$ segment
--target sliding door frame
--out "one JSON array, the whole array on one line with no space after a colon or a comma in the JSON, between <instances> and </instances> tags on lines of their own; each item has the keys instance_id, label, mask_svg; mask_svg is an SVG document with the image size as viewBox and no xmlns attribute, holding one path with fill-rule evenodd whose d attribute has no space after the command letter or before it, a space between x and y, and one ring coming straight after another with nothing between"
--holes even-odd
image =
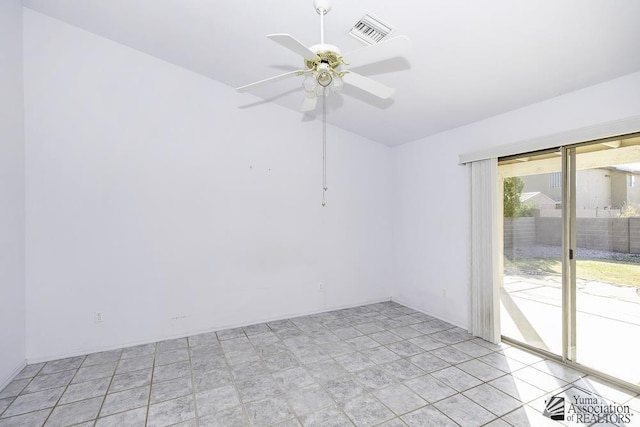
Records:
<instances>
[{"instance_id":1,"label":"sliding door frame","mask_svg":"<svg viewBox=\"0 0 640 427\"><path fill-rule=\"evenodd\" d=\"M562 311L563 327L562 336L563 340L562 347L562 360L576 362L576 262L575 258L576 248L576 208L575 182L576 176L575 147L562 147L562 176L563 186L562 191L563 195L562 202Z\"/></svg>"},{"instance_id":2,"label":"sliding door frame","mask_svg":"<svg viewBox=\"0 0 640 427\"><path fill-rule=\"evenodd\" d=\"M639 393L640 386L628 382L593 368L578 363L577 352L579 351L576 334L576 250L577 246L576 227L576 148L581 146L604 143L630 137L640 136L639 132L630 132L610 137L559 146L554 149L546 149L502 157L500 160L538 154L553 150L560 150L562 157L562 288L562 354L558 355L512 338L502 336L502 340L514 345L524 348L548 358L560 361L573 368L583 372L603 379L623 388ZM502 194L504 181L499 178L500 190L499 195ZM501 208L499 214L503 213Z\"/></svg>"}]
</instances>

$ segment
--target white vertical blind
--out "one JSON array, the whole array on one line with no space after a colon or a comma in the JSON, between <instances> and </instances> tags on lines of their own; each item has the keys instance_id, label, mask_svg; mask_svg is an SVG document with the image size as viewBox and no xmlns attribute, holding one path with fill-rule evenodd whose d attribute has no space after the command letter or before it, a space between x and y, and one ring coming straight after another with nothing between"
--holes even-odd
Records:
<instances>
[{"instance_id":1,"label":"white vertical blind","mask_svg":"<svg viewBox=\"0 0 640 427\"><path fill-rule=\"evenodd\" d=\"M471 200L471 275L469 332L474 335L493 343L499 343L501 335L499 318L500 300L500 287L501 273L499 269L500 246L498 238L499 230L497 157L466 163L469 171Z\"/></svg>"}]
</instances>

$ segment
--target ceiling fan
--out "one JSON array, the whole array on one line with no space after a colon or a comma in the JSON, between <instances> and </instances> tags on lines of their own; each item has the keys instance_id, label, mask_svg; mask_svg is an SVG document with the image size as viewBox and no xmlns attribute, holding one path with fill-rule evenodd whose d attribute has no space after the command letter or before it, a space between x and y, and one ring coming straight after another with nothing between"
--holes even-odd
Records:
<instances>
[{"instance_id":1,"label":"ceiling fan","mask_svg":"<svg viewBox=\"0 0 640 427\"><path fill-rule=\"evenodd\" d=\"M314 6L320 17L320 44L306 46L289 34L273 34L266 36L270 39L301 56L304 60L305 68L262 80L237 88L237 92L246 92L262 86L294 76L306 76L302 85L305 91L305 97L300 111L306 112L315 109L318 97L340 91L344 84L351 85L382 99L390 98L396 90L374 80L349 70L340 68L344 65L352 65L361 66L400 56L410 49L410 40L405 36L398 36L382 42L342 55L338 47L324 42L324 16L331 10L331 0L314 0Z\"/></svg>"}]
</instances>

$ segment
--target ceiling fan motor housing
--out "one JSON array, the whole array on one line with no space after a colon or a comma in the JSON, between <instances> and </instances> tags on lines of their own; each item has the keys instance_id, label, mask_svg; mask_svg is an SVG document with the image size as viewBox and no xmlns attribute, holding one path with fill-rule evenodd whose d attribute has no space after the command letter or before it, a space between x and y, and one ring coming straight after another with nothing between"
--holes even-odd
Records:
<instances>
[{"instance_id":1,"label":"ceiling fan motor housing","mask_svg":"<svg viewBox=\"0 0 640 427\"><path fill-rule=\"evenodd\" d=\"M305 59L305 65L310 69L316 69L319 64L324 63L328 64L331 69L334 70L342 64L345 64L339 50L336 46L328 44L319 44L310 47L310 50L314 52L320 58Z\"/></svg>"}]
</instances>

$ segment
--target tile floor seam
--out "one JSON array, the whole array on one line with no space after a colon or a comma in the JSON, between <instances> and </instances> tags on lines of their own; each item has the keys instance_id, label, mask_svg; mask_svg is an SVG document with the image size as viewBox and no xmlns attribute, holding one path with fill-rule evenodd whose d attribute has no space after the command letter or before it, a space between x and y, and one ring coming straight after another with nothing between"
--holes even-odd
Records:
<instances>
[{"instance_id":1,"label":"tile floor seam","mask_svg":"<svg viewBox=\"0 0 640 427\"><path fill-rule=\"evenodd\" d=\"M6 406L6 408L1 411L0 412L0 420L1 420L3 415L6 411L13 403L18 396L13 396L15 397L10 397L6 399L11 399L10 403Z\"/></svg>"},{"instance_id":2,"label":"tile floor seam","mask_svg":"<svg viewBox=\"0 0 640 427\"><path fill-rule=\"evenodd\" d=\"M188 346L187 346L189 357L189 376L191 379L192 391L191 395L194 403L194 410L196 427L199 426L199 420L198 405L196 395L196 384L194 375L192 367L193 366L192 361L192 357L193 355L191 351L191 346L187 336L187 342ZM152 383L150 391L150 400L151 398L153 383L153 375L152 377ZM216 338L217 341L217 335Z\"/></svg>"},{"instance_id":3,"label":"tile floor seam","mask_svg":"<svg viewBox=\"0 0 640 427\"><path fill-rule=\"evenodd\" d=\"M34 375L34 376L30 378L28 382L26 383L24 387L21 388L20 392L19 392L14 396L13 397L14 401L18 397L23 394L23 393L35 379L37 375ZM3 412L6 412L6 408L5 411ZM8 407L7 408L8 410Z\"/></svg>"},{"instance_id":4,"label":"tile floor seam","mask_svg":"<svg viewBox=\"0 0 640 427\"><path fill-rule=\"evenodd\" d=\"M303 415L307 415L305 414L298 415L295 410L289 402L287 400L287 405L294 415L293 419L296 419L296 421L300 422L299 418ZM296 357L294 353L294 357L303 367L304 365L301 360L299 360L297 356ZM269 377L275 381L273 377L273 372L269 371ZM282 388L278 386L283 392L286 396L286 390L282 390ZM322 388L322 384L315 382L320 385L321 389ZM259 357L262 358L262 355L261 357L258 351L258 353ZM252 344L253 347L253 342L250 341L252 340L249 340ZM277 425L277 423L273 424L271 425ZM314 411L310 412L313 413L313 412Z\"/></svg>"},{"instance_id":5,"label":"tile floor seam","mask_svg":"<svg viewBox=\"0 0 640 427\"><path fill-rule=\"evenodd\" d=\"M241 395L240 391L237 386L232 372L231 374L232 378L232 382L235 390L237 394L239 402L239 406L248 421L251 422L250 414L249 414ZM244 327L240 327L244 336L248 341L250 343L251 347L258 355L261 358L260 354L255 347L254 344L246 333ZM231 371L232 370L231 365L227 357L226 353L223 348L223 357L225 358L225 362ZM222 348L222 343L221 343L217 334L216 335L216 339Z\"/></svg>"},{"instance_id":6,"label":"tile floor seam","mask_svg":"<svg viewBox=\"0 0 640 427\"><path fill-rule=\"evenodd\" d=\"M147 401L146 409L145 414L145 426L147 426L149 422L149 414L151 407L151 389L153 386L153 381L156 365L156 357L158 350L157 345L157 341L155 344L154 354L154 358L153 363L151 369L151 375L149 385L149 395Z\"/></svg>"},{"instance_id":7,"label":"tile floor seam","mask_svg":"<svg viewBox=\"0 0 640 427\"><path fill-rule=\"evenodd\" d=\"M320 408L315 409L310 412L301 414L297 414L294 408L289 404L289 407L292 411L294 415L294 419L295 419L299 422L301 422L300 418L304 417L305 415L309 415L319 411L326 407ZM339 408L338 404L331 395L325 388L323 384L319 382L314 379L315 383L319 386L322 391L327 394L333 403ZM294 353L294 356L301 365L304 366L304 364ZM273 372L270 371L269 375L273 380ZM332 356L329 358L337 363L339 363L334 360ZM282 390L284 393L286 396L286 390ZM258 356L261 357L263 356Z\"/></svg>"},{"instance_id":8,"label":"tile floor seam","mask_svg":"<svg viewBox=\"0 0 640 427\"><path fill-rule=\"evenodd\" d=\"M116 363L116 369L115 369L113 374L110 378L109 383L106 388L104 396L101 404L99 408L95 419L93 425L95 426L97 423L109 393L108 392L110 388L117 371L118 366L121 360L121 355L119 359L118 358L118 363Z\"/></svg>"},{"instance_id":9,"label":"tile floor seam","mask_svg":"<svg viewBox=\"0 0 640 427\"><path fill-rule=\"evenodd\" d=\"M401 416L397 414L396 415L394 411L383 402L379 399L373 394L373 391L368 391L368 392L364 394L370 394L372 398L376 400L393 414L394 414L398 417L400 417ZM330 397L335 404L339 407L341 407L340 406L339 402L336 402L332 396L331 398L331 394L327 392L321 382L320 381L320 386ZM377 331L379 332L372 332L368 334L367 334L363 332L364 336L373 335L373 334L381 332L382 331ZM334 361L342 366L333 356L330 356L330 359L334 360ZM355 419L354 421L348 414L346 414L349 419L353 422L355 423ZM385 345L378 342L379 346L379 347L383 347ZM318 411L313 411L309 413L310 414L311 414ZM386 420L379 424L381 424L386 422L389 420ZM358 349L357 351L356 349L355 353L359 353ZM299 416L307 415L309 415L307 414L303 414ZM352 374L352 371L348 373ZM358 330L361 332L363 331ZM360 371L355 371L358 372Z\"/></svg>"},{"instance_id":10,"label":"tile floor seam","mask_svg":"<svg viewBox=\"0 0 640 427\"><path fill-rule=\"evenodd\" d=\"M63 391L60 395L51 409L51 411L48 415L43 424L44 426L47 423L54 411L58 406L58 404L62 398L62 397L67 390L69 386L72 382L76 375L77 375L82 364L86 359L86 355L82 357L82 362L80 362L78 366L75 370L74 374L65 387ZM34 376L35 380L36 376ZM37 411L33 411L31 412L35 412ZM41 369L44 369L44 365L43 368Z\"/></svg>"},{"instance_id":11,"label":"tile floor seam","mask_svg":"<svg viewBox=\"0 0 640 427\"><path fill-rule=\"evenodd\" d=\"M437 411L450 420L454 423L458 425L461 425L458 423L445 413L442 411L437 407L432 404L429 406L431 406ZM440 399L443 400L445 399Z\"/></svg>"}]
</instances>

